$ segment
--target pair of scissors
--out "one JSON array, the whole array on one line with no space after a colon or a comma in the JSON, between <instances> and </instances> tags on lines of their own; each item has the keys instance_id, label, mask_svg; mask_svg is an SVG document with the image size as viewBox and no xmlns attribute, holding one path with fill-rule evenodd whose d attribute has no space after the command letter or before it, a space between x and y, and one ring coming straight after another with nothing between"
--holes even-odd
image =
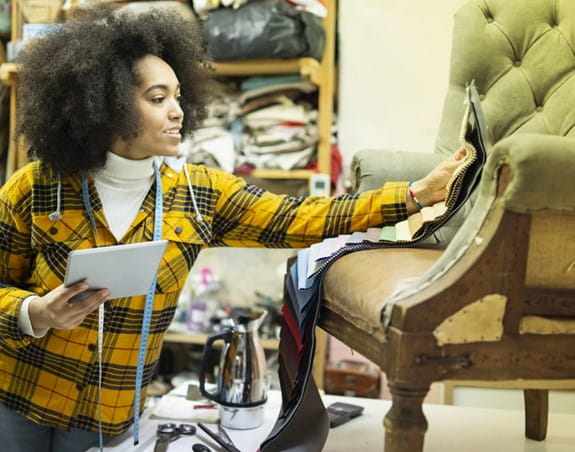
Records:
<instances>
[{"instance_id":1,"label":"pair of scissors","mask_svg":"<svg viewBox=\"0 0 575 452\"><path fill-rule=\"evenodd\" d=\"M202 430L215 441L223 447L226 452L241 452L234 444L223 427L218 423L218 434L217 434L201 423L197 423L198 427Z\"/></svg>"},{"instance_id":2,"label":"pair of scissors","mask_svg":"<svg viewBox=\"0 0 575 452\"><path fill-rule=\"evenodd\" d=\"M182 435L190 436L196 434L196 427L190 424L183 424L167 423L158 425L156 440L154 448L154 452L166 452L170 443L178 439Z\"/></svg>"}]
</instances>

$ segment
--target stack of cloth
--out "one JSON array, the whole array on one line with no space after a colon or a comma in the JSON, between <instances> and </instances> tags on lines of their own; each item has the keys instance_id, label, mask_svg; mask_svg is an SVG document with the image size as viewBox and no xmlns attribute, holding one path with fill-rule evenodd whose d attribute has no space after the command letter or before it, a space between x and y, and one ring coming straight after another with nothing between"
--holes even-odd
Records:
<instances>
[{"instance_id":1,"label":"stack of cloth","mask_svg":"<svg viewBox=\"0 0 575 452\"><path fill-rule=\"evenodd\" d=\"M208 107L208 116L201 127L191 139L182 144L182 149L188 156L188 161L219 167L229 172L248 174L254 168L276 168L287 170L306 167L315 157L318 143L317 118L317 110L314 105L317 89L315 85L305 81L298 75L252 77L242 80L236 90L224 84L217 84L213 94L213 98Z\"/></svg>"}]
</instances>

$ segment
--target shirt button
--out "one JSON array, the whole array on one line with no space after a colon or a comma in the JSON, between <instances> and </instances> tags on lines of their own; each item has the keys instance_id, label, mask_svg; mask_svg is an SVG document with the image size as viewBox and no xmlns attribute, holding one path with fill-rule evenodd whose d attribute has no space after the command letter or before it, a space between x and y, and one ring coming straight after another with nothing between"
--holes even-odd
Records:
<instances>
[{"instance_id":1,"label":"shirt button","mask_svg":"<svg viewBox=\"0 0 575 452\"><path fill-rule=\"evenodd\" d=\"M176 235L177 234L181 234L183 229L181 229L183 228L179 226L175 228Z\"/></svg>"},{"instance_id":2,"label":"shirt button","mask_svg":"<svg viewBox=\"0 0 575 452\"><path fill-rule=\"evenodd\" d=\"M96 345L92 343L91 343L88 345L88 349L91 351L95 351L96 349Z\"/></svg>"},{"instance_id":3,"label":"shirt button","mask_svg":"<svg viewBox=\"0 0 575 452\"><path fill-rule=\"evenodd\" d=\"M166 175L167 177L172 178L174 177L174 174L170 172L167 172Z\"/></svg>"},{"instance_id":4,"label":"shirt button","mask_svg":"<svg viewBox=\"0 0 575 452\"><path fill-rule=\"evenodd\" d=\"M49 229L49 233L53 235L57 234L58 233L58 229L56 227L52 227Z\"/></svg>"}]
</instances>

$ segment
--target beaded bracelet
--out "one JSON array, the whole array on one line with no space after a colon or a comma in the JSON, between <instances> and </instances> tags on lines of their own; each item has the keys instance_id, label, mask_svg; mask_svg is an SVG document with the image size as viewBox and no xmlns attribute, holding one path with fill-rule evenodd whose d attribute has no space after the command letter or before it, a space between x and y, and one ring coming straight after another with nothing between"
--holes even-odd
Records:
<instances>
[{"instance_id":1,"label":"beaded bracelet","mask_svg":"<svg viewBox=\"0 0 575 452\"><path fill-rule=\"evenodd\" d=\"M418 206L420 210L424 208L424 206L415 195L412 189L412 187L413 181L410 181L408 185L408 189L410 196L417 205Z\"/></svg>"}]
</instances>

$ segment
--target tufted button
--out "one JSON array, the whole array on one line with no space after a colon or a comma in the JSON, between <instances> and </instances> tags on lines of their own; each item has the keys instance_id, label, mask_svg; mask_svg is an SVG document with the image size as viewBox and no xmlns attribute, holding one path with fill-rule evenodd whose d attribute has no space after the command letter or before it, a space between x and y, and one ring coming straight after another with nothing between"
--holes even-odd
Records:
<instances>
[{"instance_id":1,"label":"tufted button","mask_svg":"<svg viewBox=\"0 0 575 452\"><path fill-rule=\"evenodd\" d=\"M181 234L183 229L181 229L183 228L179 226L175 228L176 235L177 234Z\"/></svg>"},{"instance_id":2,"label":"tufted button","mask_svg":"<svg viewBox=\"0 0 575 452\"><path fill-rule=\"evenodd\" d=\"M479 97L480 101L483 101L485 98L486 97L485 94L479 94Z\"/></svg>"},{"instance_id":3,"label":"tufted button","mask_svg":"<svg viewBox=\"0 0 575 452\"><path fill-rule=\"evenodd\" d=\"M57 234L58 233L58 229L56 227L52 227L49 229L49 233L53 235Z\"/></svg>"},{"instance_id":4,"label":"tufted button","mask_svg":"<svg viewBox=\"0 0 575 452\"><path fill-rule=\"evenodd\" d=\"M519 67L521 65L521 61L519 60L515 60L513 63L513 64L515 67Z\"/></svg>"},{"instance_id":5,"label":"tufted button","mask_svg":"<svg viewBox=\"0 0 575 452\"><path fill-rule=\"evenodd\" d=\"M491 23L495 21L494 20L493 17L489 16L487 16L486 19L487 23Z\"/></svg>"},{"instance_id":6,"label":"tufted button","mask_svg":"<svg viewBox=\"0 0 575 452\"><path fill-rule=\"evenodd\" d=\"M540 105L536 107L536 111L539 112L541 112L543 109L544 108Z\"/></svg>"},{"instance_id":7,"label":"tufted button","mask_svg":"<svg viewBox=\"0 0 575 452\"><path fill-rule=\"evenodd\" d=\"M92 343L88 344L88 349L91 351L95 351L96 349L96 345Z\"/></svg>"},{"instance_id":8,"label":"tufted button","mask_svg":"<svg viewBox=\"0 0 575 452\"><path fill-rule=\"evenodd\" d=\"M78 383L77 385L76 383L76 388L78 391L82 391L85 387L85 385Z\"/></svg>"}]
</instances>

